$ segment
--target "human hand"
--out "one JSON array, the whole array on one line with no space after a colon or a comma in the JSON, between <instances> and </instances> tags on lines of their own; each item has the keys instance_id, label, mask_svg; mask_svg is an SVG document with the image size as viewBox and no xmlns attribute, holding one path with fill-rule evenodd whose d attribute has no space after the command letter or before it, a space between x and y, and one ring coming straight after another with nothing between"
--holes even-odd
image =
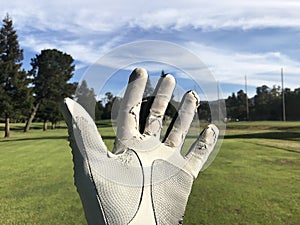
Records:
<instances>
[{"instance_id":1,"label":"human hand","mask_svg":"<svg viewBox=\"0 0 300 225\"><path fill-rule=\"evenodd\" d=\"M181 148L196 111L199 104L199 96L191 90L185 94L180 105L176 118L172 122L162 142L160 138L163 118L175 86L175 78L169 74L161 77L155 90L154 97L149 113L146 117L144 133L139 133L139 116L143 94L148 76L146 70L137 67L132 73L119 110L117 125L117 133L114 148L111 153L105 145L92 118L79 104L69 98L65 99L63 106L64 116L68 126L74 165L74 174L75 184L80 195L87 220L89 224L114 225L139 225L143 224L150 225L172 225L181 224L188 198L193 182L216 144L219 132L218 128L211 123L199 136L186 155L181 156Z\"/></svg>"}]
</instances>

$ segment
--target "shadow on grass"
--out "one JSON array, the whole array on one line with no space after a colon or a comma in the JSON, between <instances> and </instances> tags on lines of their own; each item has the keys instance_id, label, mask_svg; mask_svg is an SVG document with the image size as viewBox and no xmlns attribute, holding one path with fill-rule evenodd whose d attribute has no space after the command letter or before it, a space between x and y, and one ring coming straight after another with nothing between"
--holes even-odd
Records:
<instances>
[{"instance_id":1,"label":"shadow on grass","mask_svg":"<svg viewBox=\"0 0 300 225\"><path fill-rule=\"evenodd\" d=\"M257 139L261 138L265 139L269 139L288 140L294 140L299 139L300 141L300 132L264 132L260 133L255 133L243 134L239 134L225 135L225 139L238 139L236 138L245 139Z\"/></svg>"},{"instance_id":2,"label":"shadow on grass","mask_svg":"<svg viewBox=\"0 0 300 225\"><path fill-rule=\"evenodd\" d=\"M66 139L67 141L68 137L66 136L45 136L41 137L36 137L20 138L11 138L0 140L0 142L7 142L24 141L41 140L59 140Z\"/></svg>"},{"instance_id":3,"label":"shadow on grass","mask_svg":"<svg viewBox=\"0 0 300 225\"><path fill-rule=\"evenodd\" d=\"M4 139L0 140L0 142L9 142L22 141L26 141L43 140L64 140L62 139L68 140L68 136L45 136L41 137L37 137L21 138L15 138L17 139L12 138L8 139ZM100 137L102 137L102 139L115 139L115 136L105 135L104 135Z\"/></svg>"},{"instance_id":4,"label":"shadow on grass","mask_svg":"<svg viewBox=\"0 0 300 225\"><path fill-rule=\"evenodd\" d=\"M22 124L13 124L13 122L10 128L11 131L23 132L24 130L24 126L26 125ZM41 124L35 124L30 127L30 130L41 130L43 129L43 125ZM67 127L68 126L61 124L63 125L59 125L54 128L56 129L66 129ZM4 131L4 126L0 126L0 131ZM50 130L54 130L49 126L48 124L48 129Z\"/></svg>"}]
</instances>

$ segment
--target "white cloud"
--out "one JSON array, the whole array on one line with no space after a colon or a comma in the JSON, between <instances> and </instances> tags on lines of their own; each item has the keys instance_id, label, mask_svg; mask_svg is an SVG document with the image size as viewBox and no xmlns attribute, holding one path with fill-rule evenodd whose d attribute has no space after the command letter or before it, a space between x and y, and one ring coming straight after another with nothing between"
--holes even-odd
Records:
<instances>
[{"instance_id":1,"label":"white cloud","mask_svg":"<svg viewBox=\"0 0 300 225\"><path fill-rule=\"evenodd\" d=\"M272 87L273 85L277 85L281 86L281 68L284 68L285 86L293 89L300 87L300 62L292 60L287 56L278 52L269 52L257 54L251 53L238 53L231 51L213 48L202 45L198 43L190 42L185 44L188 49L192 49L195 54L209 67L216 79L220 81L221 84L233 84L240 85L241 89L244 89L244 82L245 74L247 77L248 85L255 87L265 85ZM226 96L231 93L223 93ZM250 95L254 94L253 89Z\"/></svg>"},{"instance_id":2,"label":"white cloud","mask_svg":"<svg viewBox=\"0 0 300 225\"><path fill-rule=\"evenodd\" d=\"M75 40L67 40L51 37L44 39L40 39L35 35L27 35L21 39L20 44L23 48L28 48L35 52L39 52L43 49L52 49L56 48L62 51L72 55L73 58L81 62L86 65L94 63L104 54L110 51L117 44L120 39L120 36L117 36L103 43L96 42L92 40L83 40L79 38L78 40L74 39Z\"/></svg>"},{"instance_id":3,"label":"white cloud","mask_svg":"<svg viewBox=\"0 0 300 225\"><path fill-rule=\"evenodd\" d=\"M229 27L241 27L245 29L256 27L280 26L289 27L300 27L300 17L299 13L300 6L300 2L291 0L283 1L276 1L272 0L262 1L257 0L237 1L233 0L225 1L210 0L190 1L182 1L178 0L158 2L159 1L142 1L130 0L125 2L120 0L113 1L105 0L92 0L87 2L79 1L60 1L56 0L50 1L39 1L33 0L23 1L7 1L2 4L0 12L4 15L8 11L16 20L17 27L24 27L31 26L40 29L67 30L77 33L82 31L89 32L109 32L117 30L125 26L138 26L145 29L156 28L167 29L165 28L181 29L185 27L192 27L214 29Z\"/></svg>"}]
</instances>

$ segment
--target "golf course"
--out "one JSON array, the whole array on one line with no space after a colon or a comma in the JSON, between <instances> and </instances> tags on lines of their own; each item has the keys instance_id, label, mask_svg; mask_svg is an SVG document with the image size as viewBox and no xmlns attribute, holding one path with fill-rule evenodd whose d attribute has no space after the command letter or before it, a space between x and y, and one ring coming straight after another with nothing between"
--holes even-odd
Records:
<instances>
[{"instance_id":1,"label":"golf course","mask_svg":"<svg viewBox=\"0 0 300 225\"><path fill-rule=\"evenodd\" d=\"M279 122L263 121L261 122L234 122L228 123L222 146L216 158L210 166L200 174L194 183L187 207L184 219L184 225L300 225L300 122ZM2 123L0 129L0 225L48 225L80 225L86 223L80 200L73 182L73 168L71 151L69 146L66 125L61 121L61 128L52 130L42 131L42 124L35 123L27 134L22 131L24 124L11 124L11 138L4 138L4 128ZM114 141L114 132L108 120L97 124L107 146L111 149Z\"/></svg>"}]
</instances>

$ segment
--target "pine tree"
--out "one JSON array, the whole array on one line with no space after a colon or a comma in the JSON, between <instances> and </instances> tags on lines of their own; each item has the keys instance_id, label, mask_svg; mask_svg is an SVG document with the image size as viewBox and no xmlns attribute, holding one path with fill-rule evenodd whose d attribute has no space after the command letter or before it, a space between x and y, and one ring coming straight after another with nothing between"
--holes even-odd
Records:
<instances>
[{"instance_id":1,"label":"pine tree","mask_svg":"<svg viewBox=\"0 0 300 225\"><path fill-rule=\"evenodd\" d=\"M24 109L24 108L27 103L27 99L29 91L28 86L29 80L26 72L21 69L23 57L23 51L20 47L18 41L18 37L14 29L12 19L7 15L3 20L3 24L0 33L0 112L5 119L5 137L10 137L10 120L12 117L16 117L20 115Z\"/></svg>"}]
</instances>

